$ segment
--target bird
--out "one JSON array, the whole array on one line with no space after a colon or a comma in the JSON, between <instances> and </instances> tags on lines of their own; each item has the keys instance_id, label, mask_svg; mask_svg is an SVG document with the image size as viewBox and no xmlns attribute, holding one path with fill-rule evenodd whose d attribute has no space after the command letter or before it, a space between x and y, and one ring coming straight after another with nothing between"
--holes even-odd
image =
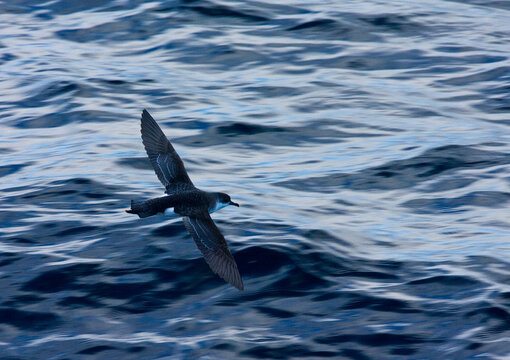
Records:
<instances>
[{"instance_id":1,"label":"bird","mask_svg":"<svg viewBox=\"0 0 510 360\"><path fill-rule=\"evenodd\" d=\"M220 192L208 192L196 188L189 177L182 160L153 117L144 109L141 116L141 138L151 164L158 178L165 188L166 196L144 200L131 200L131 208L125 211L131 214L137 214L141 219L161 213L167 216L181 216L186 229L190 233L202 255L212 271L239 290L244 290L244 285L235 260L230 251L224 237L212 219L210 214L227 206L231 205L239 207L237 203L233 202L228 194Z\"/></svg>"}]
</instances>

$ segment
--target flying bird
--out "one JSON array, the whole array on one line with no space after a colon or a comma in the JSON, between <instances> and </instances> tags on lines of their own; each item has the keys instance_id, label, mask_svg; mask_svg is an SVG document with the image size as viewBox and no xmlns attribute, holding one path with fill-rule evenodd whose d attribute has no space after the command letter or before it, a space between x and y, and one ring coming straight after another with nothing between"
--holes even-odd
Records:
<instances>
[{"instance_id":1,"label":"flying bird","mask_svg":"<svg viewBox=\"0 0 510 360\"><path fill-rule=\"evenodd\" d=\"M224 237L211 218L210 214L229 205L240 207L237 203L233 202L228 194L220 192L207 192L196 188L189 177L182 161L172 145L151 115L144 108L141 119L141 136L146 152L158 178L165 188L166 196L141 201L131 200L131 209L125 211L143 218L162 213L167 216L181 215L185 226L191 235L212 271L239 290L244 290L243 282L235 260L229 250Z\"/></svg>"}]
</instances>

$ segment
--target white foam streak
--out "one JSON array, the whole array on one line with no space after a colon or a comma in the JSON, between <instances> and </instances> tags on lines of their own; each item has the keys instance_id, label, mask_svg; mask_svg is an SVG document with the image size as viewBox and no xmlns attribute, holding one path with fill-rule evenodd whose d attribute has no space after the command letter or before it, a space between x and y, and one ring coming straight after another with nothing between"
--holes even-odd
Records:
<instances>
[{"instance_id":1,"label":"white foam streak","mask_svg":"<svg viewBox=\"0 0 510 360\"><path fill-rule=\"evenodd\" d=\"M142 332L126 335L96 334L82 334L73 336L61 335L55 334L31 341L26 345L30 347L37 346L51 342L70 341L77 340L104 341L118 343L138 344L139 343L152 343L156 344L171 343L194 347L200 342L222 338L227 338L231 341L262 343L294 342L299 340L298 337L287 335L268 335L270 329L266 328L244 328L229 327L212 331L203 335L177 337L161 335L153 332Z\"/></svg>"},{"instance_id":2,"label":"white foam streak","mask_svg":"<svg viewBox=\"0 0 510 360\"><path fill-rule=\"evenodd\" d=\"M9 253L21 253L29 255L39 255L56 257L66 260L48 263L45 265L60 265L73 263L96 262L104 261L104 259L90 259L78 257L68 254L71 252L78 252L95 243L103 239L92 239L90 240L77 240L65 242L66 243L48 245L28 246L19 246L0 242L0 252Z\"/></svg>"}]
</instances>

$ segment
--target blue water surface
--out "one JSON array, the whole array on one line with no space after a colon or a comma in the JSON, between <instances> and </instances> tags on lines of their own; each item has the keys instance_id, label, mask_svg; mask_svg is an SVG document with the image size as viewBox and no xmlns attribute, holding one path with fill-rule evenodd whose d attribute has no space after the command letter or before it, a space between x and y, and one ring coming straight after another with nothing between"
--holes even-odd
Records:
<instances>
[{"instance_id":1,"label":"blue water surface","mask_svg":"<svg viewBox=\"0 0 510 360\"><path fill-rule=\"evenodd\" d=\"M268 1L17 0L0 2L0 332L1 359L502 359L510 357L510 2L493 0ZM145 107L151 112L180 153L195 184L202 189L228 192L241 208L229 207L213 214L238 263L246 289L238 292L211 272L180 220L138 219L123 212L130 200L163 195L163 190L147 160L139 132L140 113Z\"/></svg>"}]
</instances>

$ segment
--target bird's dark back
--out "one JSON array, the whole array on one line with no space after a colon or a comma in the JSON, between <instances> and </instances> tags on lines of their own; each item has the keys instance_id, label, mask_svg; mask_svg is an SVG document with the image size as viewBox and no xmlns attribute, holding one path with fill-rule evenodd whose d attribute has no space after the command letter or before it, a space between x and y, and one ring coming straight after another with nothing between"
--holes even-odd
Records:
<instances>
[{"instance_id":1,"label":"bird's dark back","mask_svg":"<svg viewBox=\"0 0 510 360\"><path fill-rule=\"evenodd\" d=\"M205 213L208 213L210 208L214 206L216 202L216 198L213 193L208 193L197 189L189 191L181 192L175 195L171 195L174 209L175 212L183 216L199 217Z\"/></svg>"}]
</instances>

